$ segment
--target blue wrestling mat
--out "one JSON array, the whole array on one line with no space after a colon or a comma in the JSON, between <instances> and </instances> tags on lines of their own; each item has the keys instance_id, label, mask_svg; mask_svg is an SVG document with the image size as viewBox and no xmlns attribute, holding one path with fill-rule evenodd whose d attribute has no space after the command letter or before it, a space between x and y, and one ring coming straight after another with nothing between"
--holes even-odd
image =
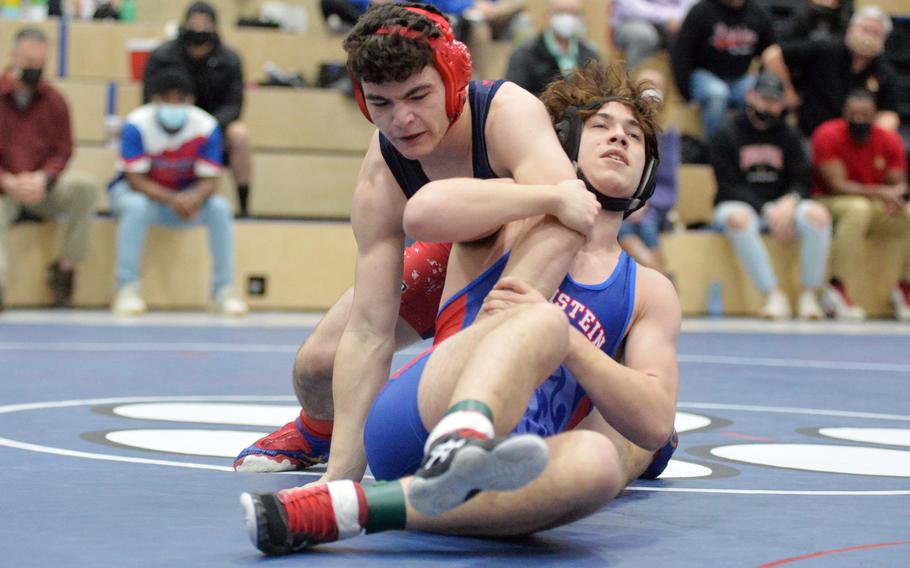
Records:
<instances>
[{"instance_id":1,"label":"blue wrestling mat","mask_svg":"<svg viewBox=\"0 0 910 568\"><path fill-rule=\"evenodd\" d=\"M263 557L248 541L237 497L243 491L269 491L306 483L320 474L236 474L230 468L233 455L251 441L294 417L297 405L291 391L291 366L296 348L318 319L314 316L254 315L238 322L186 314L154 314L134 322L95 312L10 312L0 316L0 529L1 565L14 567L117 566L477 566L743 566L910 566L910 326L885 323L852 324L775 324L745 320L687 321L680 343L681 381L679 412L680 448L662 480L635 483L618 499L590 518L525 539L493 540L414 533L383 533L323 546L303 555L273 559ZM398 366L420 350L415 348L395 358Z\"/></svg>"}]
</instances>

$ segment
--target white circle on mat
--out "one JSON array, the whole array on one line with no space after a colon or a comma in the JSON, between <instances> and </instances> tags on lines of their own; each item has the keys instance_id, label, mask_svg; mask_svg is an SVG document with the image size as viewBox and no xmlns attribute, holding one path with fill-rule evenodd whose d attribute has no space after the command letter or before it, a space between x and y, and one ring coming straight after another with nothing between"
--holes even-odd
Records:
<instances>
[{"instance_id":1,"label":"white circle on mat","mask_svg":"<svg viewBox=\"0 0 910 568\"><path fill-rule=\"evenodd\" d=\"M817 472L896 477L910 477L910 452L906 451L877 448L816 444L741 444L717 447L710 450L711 454L718 457L745 463Z\"/></svg>"},{"instance_id":2,"label":"white circle on mat","mask_svg":"<svg viewBox=\"0 0 910 568\"><path fill-rule=\"evenodd\" d=\"M839 428L835 427L819 428L819 434L827 437L856 442L860 442L889 445L910 447L910 429L896 428L865 428L845 427Z\"/></svg>"},{"instance_id":3,"label":"white circle on mat","mask_svg":"<svg viewBox=\"0 0 910 568\"><path fill-rule=\"evenodd\" d=\"M712 423L712 419L708 417L686 412L677 412L675 419L675 427L678 433L695 430L706 427Z\"/></svg>"},{"instance_id":4,"label":"white circle on mat","mask_svg":"<svg viewBox=\"0 0 910 568\"><path fill-rule=\"evenodd\" d=\"M128 418L180 422L279 427L296 418L300 410L299 406L267 404L186 402L159 402L122 405L113 408L114 414Z\"/></svg>"},{"instance_id":5,"label":"white circle on mat","mask_svg":"<svg viewBox=\"0 0 910 568\"><path fill-rule=\"evenodd\" d=\"M111 442L140 449L189 455L231 458L236 457L239 451L269 433L243 431L188 429L138 429L108 432L105 436Z\"/></svg>"}]
</instances>

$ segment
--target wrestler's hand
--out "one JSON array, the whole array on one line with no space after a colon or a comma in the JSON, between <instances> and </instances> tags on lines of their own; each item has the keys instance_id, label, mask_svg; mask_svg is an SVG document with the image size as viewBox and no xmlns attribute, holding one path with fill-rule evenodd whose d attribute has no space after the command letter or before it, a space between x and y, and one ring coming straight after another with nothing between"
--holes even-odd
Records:
<instances>
[{"instance_id":1,"label":"wrestler's hand","mask_svg":"<svg viewBox=\"0 0 910 568\"><path fill-rule=\"evenodd\" d=\"M588 236L592 230L597 213L602 209L595 195L589 191L581 180L576 179L561 182L557 186L560 198L553 214L565 226L583 235Z\"/></svg>"},{"instance_id":2,"label":"wrestler's hand","mask_svg":"<svg viewBox=\"0 0 910 568\"><path fill-rule=\"evenodd\" d=\"M325 474L316 480L306 484L302 487L317 487L325 484L330 481Z\"/></svg>"},{"instance_id":3,"label":"wrestler's hand","mask_svg":"<svg viewBox=\"0 0 910 568\"><path fill-rule=\"evenodd\" d=\"M484 313L493 314L519 304L528 304L544 302L549 302L540 292L523 281L512 277L502 277L495 285L484 301L482 308Z\"/></svg>"}]
</instances>

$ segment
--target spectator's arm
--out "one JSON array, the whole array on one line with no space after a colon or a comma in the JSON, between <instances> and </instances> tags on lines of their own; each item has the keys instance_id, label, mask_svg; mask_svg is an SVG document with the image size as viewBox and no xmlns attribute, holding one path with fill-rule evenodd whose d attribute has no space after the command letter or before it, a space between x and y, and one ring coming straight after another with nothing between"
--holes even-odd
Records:
<instances>
[{"instance_id":1,"label":"spectator's arm","mask_svg":"<svg viewBox=\"0 0 910 568\"><path fill-rule=\"evenodd\" d=\"M146 195L155 201L168 205L170 205L176 192L169 189L151 180L146 173L125 172L124 176L127 182L133 190L142 193Z\"/></svg>"},{"instance_id":2,"label":"spectator's arm","mask_svg":"<svg viewBox=\"0 0 910 568\"><path fill-rule=\"evenodd\" d=\"M808 198L811 184L811 166L810 161L804 150L798 135L793 130L788 137L788 142L785 157L785 170L784 174L787 181L787 193L797 193L801 198Z\"/></svg>"},{"instance_id":3,"label":"spectator's arm","mask_svg":"<svg viewBox=\"0 0 910 568\"><path fill-rule=\"evenodd\" d=\"M73 143L69 112L65 100L58 96L54 96L53 100L54 118L53 125L45 134L52 140L53 148L51 155L37 168L45 174L49 186L57 179L66 166L73 152Z\"/></svg>"},{"instance_id":4,"label":"spectator's arm","mask_svg":"<svg viewBox=\"0 0 910 568\"><path fill-rule=\"evenodd\" d=\"M785 99L790 107L795 107L798 97L792 82L791 74L782 49L779 44L773 44L764 50L760 58L762 64L766 70L780 77L784 84L785 94Z\"/></svg>"},{"instance_id":5,"label":"spectator's arm","mask_svg":"<svg viewBox=\"0 0 910 568\"><path fill-rule=\"evenodd\" d=\"M742 175L738 165L739 161L738 154L739 148L730 135L728 128L722 128L714 135L709 148L710 162L714 172L717 188L717 194L715 198L715 203L733 200L744 200L738 197L744 190L742 186Z\"/></svg>"},{"instance_id":6,"label":"spectator's arm","mask_svg":"<svg viewBox=\"0 0 910 568\"><path fill-rule=\"evenodd\" d=\"M244 82L241 64L237 59L233 71L233 76L222 104L212 113L218 122L219 126L224 129L232 122L240 118L242 109L244 94L243 88Z\"/></svg>"},{"instance_id":7,"label":"spectator's arm","mask_svg":"<svg viewBox=\"0 0 910 568\"><path fill-rule=\"evenodd\" d=\"M212 178L217 179L220 175L223 169L222 156L223 151L222 142L222 134L220 128L215 126L208 138L201 148L194 164L194 173L199 178Z\"/></svg>"},{"instance_id":8,"label":"spectator's arm","mask_svg":"<svg viewBox=\"0 0 910 568\"><path fill-rule=\"evenodd\" d=\"M890 110L883 110L876 113L875 123L882 128L896 133L900 125L900 118L897 112Z\"/></svg>"},{"instance_id":9,"label":"spectator's arm","mask_svg":"<svg viewBox=\"0 0 910 568\"><path fill-rule=\"evenodd\" d=\"M817 168L824 184L828 191L833 194L850 195L857 195L869 197L874 197L878 193L875 186L869 185L854 181L848 179L846 166L839 158L833 158L817 164Z\"/></svg>"}]
</instances>

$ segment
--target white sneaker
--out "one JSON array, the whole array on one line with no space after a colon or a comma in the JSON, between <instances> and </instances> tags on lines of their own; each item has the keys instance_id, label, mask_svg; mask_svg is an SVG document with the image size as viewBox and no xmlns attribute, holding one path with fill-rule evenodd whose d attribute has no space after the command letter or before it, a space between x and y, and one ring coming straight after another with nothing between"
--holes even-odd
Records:
<instances>
[{"instance_id":1,"label":"white sneaker","mask_svg":"<svg viewBox=\"0 0 910 568\"><path fill-rule=\"evenodd\" d=\"M141 295L141 290L139 282L134 282L123 286L118 290L112 306L112 312L117 315L134 316L144 314L147 310L147 306Z\"/></svg>"},{"instance_id":2,"label":"white sneaker","mask_svg":"<svg viewBox=\"0 0 910 568\"><path fill-rule=\"evenodd\" d=\"M825 313L818 301L816 294L814 290L804 290L800 295L798 301L798 318L802 320L821 320L825 318Z\"/></svg>"},{"instance_id":3,"label":"white sneaker","mask_svg":"<svg viewBox=\"0 0 910 568\"><path fill-rule=\"evenodd\" d=\"M842 286L836 286L828 285L823 288L821 299L821 303L827 315L832 318L841 320L862 321L866 319L866 314L865 310L854 304L852 300Z\"/></svg>"},{"instance_id":4,"label":"white sneaker","mask_svg":"<svg viewBox=\"0 0 910 568\"><path fill-rule=\"evenodd\" d=\"M766 319L781 320L790 318L792 314L788 298L780 289L773 289L766 297L765 304L759 309L759 315Z\"/></svg>"},{"instance_id":5,"label":"white sneaker","mask_svg":"<svg viewBox=\"0 0 910 568\"><path fill-rule=\"evenodd\" d=\"M903 322L910 322L910 287L905 283L901 283L893 289L891 293L891 299L894 310L894 314L896 319Z\"/></svg>"},{"instance_id":6,"label":"white sneaker","mask_svg":"<svg viewBox=\"0 0 910 568\"><path fill-rule=\"evenodd\" d=\"M214 301L210 308L211 311L221 315L238 317L245 315L248 311L248 305L237 296L233 286L222 286L216 293Z\"/></svg>"}]
</instances>

